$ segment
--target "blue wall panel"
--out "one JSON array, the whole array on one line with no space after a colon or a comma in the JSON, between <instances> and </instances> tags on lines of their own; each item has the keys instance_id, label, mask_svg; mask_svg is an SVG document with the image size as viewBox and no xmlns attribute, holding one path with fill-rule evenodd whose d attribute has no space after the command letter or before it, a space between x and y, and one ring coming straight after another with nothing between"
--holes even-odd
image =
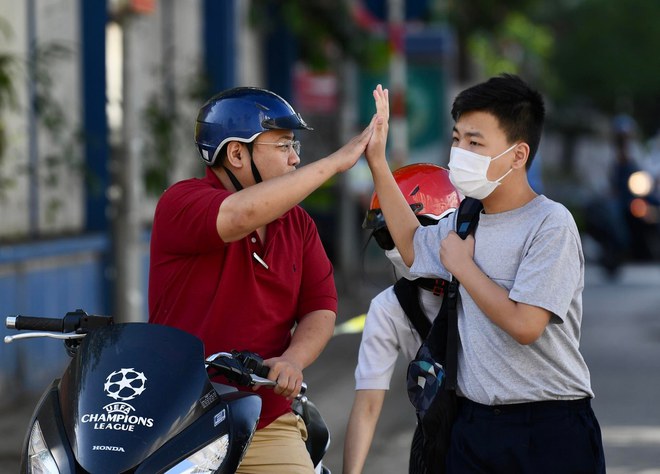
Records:
<instances>
[{"instance_id":1,"label":"blue wall panel","mask_svg":"<svg viewBox=\"0 0 660 474\"><path fill-rule=\"evenodd\" d=\"M18 314L53 317L62 317L66 312L81 308L92 314L107 314L104 302L108 300L104 294L104 262L108 247L108 240L102 236L87 236L53 241L0 247L0 316L2 320L0 331L1 336L16 333L5 328L5 317ZM40 392L60 373L69 361L61 341L43 338L32 340L22 340L0 345L0 398L7 398L26 391L33 393Z\"/></svg>"}]
</instances>

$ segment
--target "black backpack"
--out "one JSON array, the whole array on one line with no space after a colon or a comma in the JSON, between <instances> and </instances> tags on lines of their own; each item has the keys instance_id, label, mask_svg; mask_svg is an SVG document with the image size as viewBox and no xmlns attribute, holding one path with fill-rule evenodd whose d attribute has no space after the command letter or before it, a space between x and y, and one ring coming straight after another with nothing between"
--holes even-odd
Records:
<instances>
[{"instance_id":1,"label":"black backpack","mask_svg":"<svg viewBox=\"0 0 660 474\"><path fill-rule=\"evenodd\" d=\"M416 411L418 421L412 444L411 451L409 473L414 474L444 473L446 469L445 462L449 446L451 430L457 412L456 399L458 332L456 308L459 282L454 278L447 286L439 313L430 328L414 359L409 364L407 375L408 396ZM475 230L483 206L480 201L472 198L464 198L457 212L456 229L459 236L464 239ZM417 329L417 326L406 308L412 306L397 294L404 310ZM417 308L421 314L418 301ZM422 332L418 329L423 338Z\"/></svg>"}]
</instances>

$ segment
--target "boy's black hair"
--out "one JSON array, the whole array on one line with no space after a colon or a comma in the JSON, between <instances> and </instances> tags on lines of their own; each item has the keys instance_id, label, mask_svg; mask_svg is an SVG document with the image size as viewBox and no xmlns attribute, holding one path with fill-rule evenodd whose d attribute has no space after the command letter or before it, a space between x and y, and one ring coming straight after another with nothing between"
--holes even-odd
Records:
<instances>
[{"instance_id":1,"label":"boy's black hair","mask_svg":"<svg viewBox=\"0 0 660 474\"><path fill-rule=\"evenodd\" d=\"M526 164L528 170L538 149L542 132L545 114L545 108L543 98L539 92L533 89L518 76L511 74L502 74L464 90L458 94L454 101L451 112L454 121L458 121L461 115L467 112L480 111L489 113L496 117L509 142L520 141L526 142L530 148L530 154Z\"/></svg>"}]
</instances>

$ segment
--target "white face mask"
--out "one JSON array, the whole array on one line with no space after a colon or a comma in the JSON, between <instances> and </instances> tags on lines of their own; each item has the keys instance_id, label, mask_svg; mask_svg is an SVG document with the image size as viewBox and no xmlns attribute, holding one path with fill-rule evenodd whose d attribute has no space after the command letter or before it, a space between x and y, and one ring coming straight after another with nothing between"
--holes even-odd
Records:
<instances>
[{"instance_id":1,"label":"white face mask","mask_svg":"<svg viewBox=\"0 0 660 474\"><path fill-rule=\"evenodd\" d=\"M386 250L385 253L386 257L390 260L395 269L397 276L405 278L408 280L415 280L415 278L411 276L410 269L406 266L401 257L399 252L396 247L390 250Z\"/></svg>"},{"instance_id":2,"label":"white face mask","mask_svg":"<svg viewBox=\"0 0 660 474\"><path fill-rule=\"evenodd\" d=\"M450 180L457 190L465 196L481 200L485 198L493 192L496 187L500 185L502 180L514 169L512 168L501 177L494 181L488 180L487 173L490 162L504 155L518 145L517 143L493 158L475 153L455 146L451 148L449 166L449 176Z\"/></svg>"}]
</instances>

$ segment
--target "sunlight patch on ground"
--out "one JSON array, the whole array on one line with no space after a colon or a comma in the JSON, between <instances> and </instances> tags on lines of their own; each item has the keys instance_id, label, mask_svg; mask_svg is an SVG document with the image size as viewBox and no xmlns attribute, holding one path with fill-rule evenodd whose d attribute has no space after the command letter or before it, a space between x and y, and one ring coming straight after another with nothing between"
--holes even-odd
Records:
<instances>
[{"instance_id":1,"label":"sunlight patch on ground","mask_svg":"<svg viewBox=\"0 0 660 474\"><path fill-rule=\"evenodd\" d=\"M660 451L660 426L610 426L602 428L603 443L610 446L619 447L649 445L656 445Z\"/></svg>"},{"instance_id":2,"label":"sunlight patch on ground","mask_svg":"<svg viewBox=\"0 0 660 474\"><path fill-rule=\"evenodd\" d=\"M350 319L336 326L334 332L334 336L345 334L352 334L361 333L363 330L366 318L366 314L361 314Z\"/></svg>"},{"instance_id":3,"label":"sunlight patch on ground","mask_svg":"<svg viewBox=\"0 0 660 474\"><path fill-rule=\"evenodd\" d=\"M601 428L602 436L606 451L606 461L608 474L660 474L660 426L652 426L633 425L629 426L606 426ZM653 461L649 467L634 467L627 465L625 461L621 464L615 465L608 463L607 454L608 450L629 449L637 449L640 454L649 452L658 453L658 462Z\"/></svg>"},{"instance_id":4,"label":"sunlight patch on ground","mask_svg":"<svg viewBox=\"0 0 660 474\"><path fill-rule=\"evenodd\" d=\"M660 474L660 468L652 468L646 469L636 470L632 468L624 467L613 467L606 465L607 473L610 474Z\"/></svg>"}]
</instances>

